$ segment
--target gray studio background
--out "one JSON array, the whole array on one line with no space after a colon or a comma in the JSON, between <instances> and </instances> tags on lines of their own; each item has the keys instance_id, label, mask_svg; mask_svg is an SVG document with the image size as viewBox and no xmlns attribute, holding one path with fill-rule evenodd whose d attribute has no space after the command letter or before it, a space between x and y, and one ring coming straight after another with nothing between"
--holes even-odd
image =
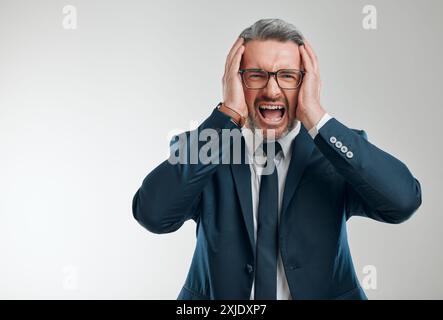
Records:
<instances>
[{"instance_id":1,"label":"gray studio background","mask_svg":"<svg viewBox=\"0 0 443 320\"><path fill-rule=\"evenodd\" d=\"M371 141L405 162L422 184L423 205L409 221L399 225L390 225L355 217L348 222L349 239L359 279L364 279L363 266L374 265L377 271L377 289L365 291L371 299L443 299L442 208L443 153L441 147L443 48L442 1L319 0L299 1L34 1L0 0L0 299L57 299L175 299L185 279L195 244L195 224L189 221L177 232L165 235L150 234L132 218L131 199L145 176L168 155L168 135L177 130L184 131L205 119L222 98L221 83L226 56L239 32L260 18L278 17L294 23L311 42L319 58L323 83L322 104L331 114L350 127L365 129ZM75 31L62 29L63 7L69 4L77 7L78 27ZM367 3L377 7L378 30L364 30L362 9Z\"/></svg>"}]
</instances>

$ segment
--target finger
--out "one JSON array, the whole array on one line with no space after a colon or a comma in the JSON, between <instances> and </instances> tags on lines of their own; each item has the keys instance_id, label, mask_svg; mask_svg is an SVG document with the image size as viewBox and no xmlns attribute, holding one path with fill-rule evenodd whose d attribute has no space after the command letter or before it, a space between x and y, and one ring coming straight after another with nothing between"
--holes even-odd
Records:
<instances>
[{"instance_id":1,"label":"finger","mask_svg":"<svg viewBox=\"0 0 443 320\"><path fill-rule=\"evenodd\" d=\"M232 47L230 53L229 51L228 57L226 60L226 66L228 70L232 63L232 60L237 51L239 47L243 45L244 38L239 37Z\"/></svg>"},{"instance_id":2,"label":"finger","mask_svg":"<svg viewBox=\"0 0 443 320\"><path fill-rule=\"evenodd\" d=\"M238 73L240 66L241 59L245 48L242 44L237 50L231 61L231 65L229 66L228 73L232 73L233 76Z\"/></svg>"},{"instance_id":3,"label":"finger","mask_svg":"<svg viewBox=\"0 0 443 320\"><path fill-rule=\"evenodd\" d=\"M305 70L305 72L314 72L314 68L311 60L303 44L300 46L299 47L303 66Z\"/></svg>"},{"instance_id":4,"label":"finger","mask_svg":"<svg viewBox=\"0 0 443 320\"><path fill-rule=\"evenodd\" d=\"M306 50L311 59L314 69L317 73L319 71L318 62L318 61L317 57L310 44L306 39L305 42L304 40Z\"/></svg>"},{"instance_id":5,"label":"finger","mask_svg":"<svg viewBox=\"0 0 443 320\"><path fill-rule=\"evenodd\" d=\"M227 71L231 63L232 57L235 53L237 50L239 46L243 44L244 38L240 37L239 36L231 48L226 60L225 65L225 72Z\"/></svg>"}]
</instances>

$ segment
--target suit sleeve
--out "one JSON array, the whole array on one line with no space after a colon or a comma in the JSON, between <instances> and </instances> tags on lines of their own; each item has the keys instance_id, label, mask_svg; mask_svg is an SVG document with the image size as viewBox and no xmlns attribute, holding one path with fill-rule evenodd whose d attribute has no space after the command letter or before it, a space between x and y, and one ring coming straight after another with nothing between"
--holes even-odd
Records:
<instances>
[{"instance_id":1,"label":"suit sleeve","mask_svg":"<svg viewBox=\"0 0 443 320\"><path fill-rule=\"evenodd\" d=\"M185 221L193 218L196 222L199 216L202 191L222 160L223 155L229 147L229 143L222 143L222 129L240 129L231 120L231 118L215 108L210 116L196 129L173 137L170 144L171 154L170 158L162 163L146 176L133 198L132 207L133 216L143 227L154 233L168 233L179 229ZM199 156L202 149L212 151L208 153L212 161L201 161ZM214 134L205 141L200 141L199 134L205 129L213 129L204 131ZM178 151L180 162L175 157ZM217 151L212 153L213 149Z\"/></svg>"},{"instance_id":2,"label":"suit sleeve","mask_svg":"<svg viewBox=\"0 0 443 320\"><path fill-rule=\"evenodd\" d=\"M364 131L357 132L348 128L333 117L320 129L314 140L315 144L346 181L345 199L346 215L347 219L354 215L368 217L385 223L400 223L411 217L421 204L421 187L419 182L402 162L369 142Z\"/></svg>"}]
</instances>

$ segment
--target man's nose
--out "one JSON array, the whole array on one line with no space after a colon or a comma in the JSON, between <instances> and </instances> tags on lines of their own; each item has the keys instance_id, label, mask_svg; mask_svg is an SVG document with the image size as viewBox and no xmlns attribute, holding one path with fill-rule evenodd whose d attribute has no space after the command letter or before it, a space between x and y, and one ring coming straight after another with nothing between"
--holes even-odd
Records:
<instances>
[{"instance_id":1,"label":"man's nose","mask_svg":"<svg viewBox=\"0 0 443 320\"><path fill-rule=\"evenodd\" d=\"M277 83L276 78L274 75L270 75L270 77L266 87L263 89L268 96L273 96L277 95L281 93L281 90Z\"/></svg>"}]
</instances>

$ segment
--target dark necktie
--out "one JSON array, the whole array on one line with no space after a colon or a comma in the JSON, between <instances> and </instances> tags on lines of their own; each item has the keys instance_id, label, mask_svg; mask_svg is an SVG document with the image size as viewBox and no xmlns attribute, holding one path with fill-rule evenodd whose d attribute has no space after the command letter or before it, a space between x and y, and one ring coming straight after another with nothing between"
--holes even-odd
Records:
<instances>
[{"instance_id":1,"label":"dark necktie","mask_svg":"<svg viewBox=\"0 0 443 320\"><path fill-rule=\"evenodd\" d=\"M280 143L275 142L275 152L270 151L267 157L267 166L272 165L274 169L271 174L261 176L257 225L256 254L255 293L254 298L257 300L276 300L277 268L278 242L278 182L277 169L273 163L269 164L270 161L274 162L274 157L281 149ZM270 147L263 143L263 149L265 153Z\"/></svg>"}]
</instances>

